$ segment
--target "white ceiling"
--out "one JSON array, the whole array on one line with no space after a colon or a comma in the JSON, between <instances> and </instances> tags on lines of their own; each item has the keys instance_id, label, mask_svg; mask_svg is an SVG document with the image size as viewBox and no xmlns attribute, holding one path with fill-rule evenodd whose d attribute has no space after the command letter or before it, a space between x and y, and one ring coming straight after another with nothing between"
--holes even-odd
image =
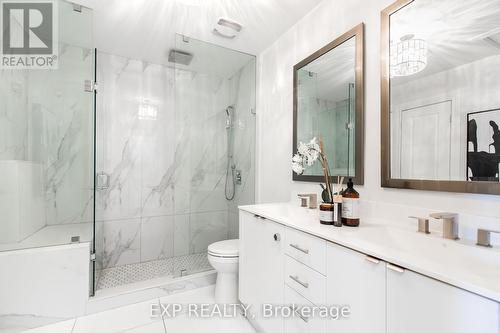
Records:
<instances>
[{"instance_id":1,"label":"white ceiling","mask_svg":"<svg viewBox=\"0 0 500 333\"><path fill-rule=\"evenodd\" d=\"M236 50L256 55L270 45L282 34L323 0L74 0L80 4L93 9L95 44L99 50L132 58L145 60L157 63L166 63L169 50L175 46L175 33L181 34ZM212 31L217 21L221 17L233 20L243 25L240 35L231 40L214 35Z\"/></svg>"}]
</instances>

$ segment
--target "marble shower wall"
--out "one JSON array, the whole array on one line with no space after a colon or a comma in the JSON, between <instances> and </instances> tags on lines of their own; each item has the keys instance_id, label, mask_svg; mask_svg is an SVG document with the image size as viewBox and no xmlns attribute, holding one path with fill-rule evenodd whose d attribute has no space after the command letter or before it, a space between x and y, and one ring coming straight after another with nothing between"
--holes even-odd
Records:
<instances>
[{"instance_id":1,"label":"marble shower wall","mask_svg":"<svg viewBox=\"0 0 500 333\"><path fill-rule=\"evenodd\" d=\"M90 223L93 218L92 200L93 196L93 137L94 133L93 122L93 94L84 91L84 80L92 80L93 74L94 54L92 50L64 45L60 47L60 66L58 71L34 71L30 76L30 98L31 98L33 126L30 130L30 159L36 161L42 160L44 164L45 213L47 225L79 223Z\"/></svg>"},{"instance_id":2,"label":"marble shower wall","mask_svg":"<svg viewBox=\"0 0 500 333\"><path fill-rule=\"evenodd\" d=\"M255 95L256 87L256 64L255 59L251 59L248 64L244 67L230 79L232 103L235 107L236 113L234 124L234 161L237 170L241 170L242 176L242 185L236 185L235 196L233 200L228 203L228 208L229 238L239 238L239 229L238 206L243 205L255 204L255 167L256 117Z\"/></svg>"},{"instance_id":3,"label":"marble shower wall","mask_svg":"<svg viewBox=\"0 0 500 333\"><path fill-rule=\"evenodd\" d=\"M100 53L98 57L98 74L99 88L97 112L98 116L98 132L97 172L102 174L101 179L109 179L105 187L97 191L96 198L97 240L98 264L101 268L203 252L211 242L229 238L235 228L229 224L230 207L236 203L228 204L224 195L226 155L225 107L238 104L247 110L238 119L240 125L235 131L237 158L244 174L248 174L238 194L242 202L253 201L253 154L255 122L249 106L254 104L255 80L255 66L253 62L228 78L182 70L108 54ZM248 194L246 188L251 188L252 195Z\"/></svg>"},{"instance_id":4,"label":"marble shower wall","mask_svg":"<svg viewBox=\"0 0 500 333\"><path fill-rule=\"evenodd\" d=\"M84 81L93 77L93 52L89 49L61 43L59 50L59 70L0 70L0 93L0 161L5 165L18 165L9 170L20 170L17 176L4 168L3 178L10 183L16 182L12 188L19 188L22 195L9 191L2 198L4 217L21 230L21 238L25 238L46 225L72 224L92 221L92 206L90 205L93 193L92 187L93 145L93 98L91 93L83 92ZM2 238L2 243L20 241L18 237L8 239ZM31 215L25 212L27 206L30 206ZM11 217L16 215L20 217L15 222ZM9 223L0 221L0 225L4 226Z\"/></svg>"},{"instance_id":5,"label":"marble shower wall","mask_svg":"<svg viewBox=\"0 0 500 333\"><path fill-rule=\"evenodd\" d=\"M102 187L96 189L96 205L97 235L96 244L99 262L103 268L141 261L141 230L143 226L146 230L151 224L149 218L173 215L173 184L171 180L174 152L172 145L166 144L174 138L173 123L174 102L172 89L174 80L173 71L161 66L111 55L98 53L98 80L100 85L97 104L97 172L103 174L99 179L105 179ZM158 233L153 235L158 239L145 239L143 244L172 243L162 239L166 234ZM153 112L149 117L138 112L149 108ZM159 249L158 257L162 252L170 255L171 249ZM168 226L170 219L165 219L164 224Z\"/></svg>"}]
</instances>

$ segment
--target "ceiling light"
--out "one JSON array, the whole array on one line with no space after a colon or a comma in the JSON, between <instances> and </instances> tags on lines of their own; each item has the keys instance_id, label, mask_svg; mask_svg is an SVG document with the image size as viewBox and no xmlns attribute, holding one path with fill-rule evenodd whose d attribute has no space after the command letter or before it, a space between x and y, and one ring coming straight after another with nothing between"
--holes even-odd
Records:
<instances>
[{"instance_id":1,"label":"ceiling light","mask_svg":"<svg viewBox=\"0 0 500 333\"><path fill-rule=\"evenodd\" d=\"M404 76L408 76L413 75L423 70L427 65L427 56L428 50L426 41L422 39L416 39L412 33L404 36L397 42L390 41L390 67L391 77Z\"/></svg>"}]
</instances>

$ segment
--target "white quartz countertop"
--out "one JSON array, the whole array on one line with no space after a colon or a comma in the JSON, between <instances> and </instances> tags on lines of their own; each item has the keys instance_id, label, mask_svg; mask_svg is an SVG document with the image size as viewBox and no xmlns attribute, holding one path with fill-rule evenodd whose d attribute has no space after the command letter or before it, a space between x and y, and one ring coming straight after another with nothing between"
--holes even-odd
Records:
<instances>
[{"instance_id":1,"label":"white quartz countertop","mask_svg":"<svg viewBox=\"0 0 500 333\"><path fill-rule=\"evenodd\" d=\"M470 243L443 239L438 235L424 235L415 231L406 229L374 219L363 219L359 228L326 226L319 223L319 211L300 207L287 203L281 204L263 204L238 207L242 210L263 217L273 221L363 253L463 289L495 301L500 302L500 250L491 248L482 248ZM401 225L407 225L402 221Z\"/></svg>"}]
</instances>

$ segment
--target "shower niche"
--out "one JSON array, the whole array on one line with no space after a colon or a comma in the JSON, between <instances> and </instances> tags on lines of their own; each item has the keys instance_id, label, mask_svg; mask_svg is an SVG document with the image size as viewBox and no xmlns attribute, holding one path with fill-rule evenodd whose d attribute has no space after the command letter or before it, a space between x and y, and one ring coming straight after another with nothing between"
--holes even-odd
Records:
<instances>
[{"instance_id":1,"label":"shower niche","mask_svg":"<svg viewBox=\"0 0 500 333\"><path fill-rule=\"evenodd\" d=\"M132 59L118 55L98 52L97 78L99 85L97 108L96 169L101 186L96 186L96 272L95 285L97 290L116 287L146 280L168 280L212 270L208 262L206 253L208 245L214 242L238 237L238 205L254 203L255 159L255 57L177 34L163 63L153 63L143 59Z\"/></svg>"}]
</instances>

